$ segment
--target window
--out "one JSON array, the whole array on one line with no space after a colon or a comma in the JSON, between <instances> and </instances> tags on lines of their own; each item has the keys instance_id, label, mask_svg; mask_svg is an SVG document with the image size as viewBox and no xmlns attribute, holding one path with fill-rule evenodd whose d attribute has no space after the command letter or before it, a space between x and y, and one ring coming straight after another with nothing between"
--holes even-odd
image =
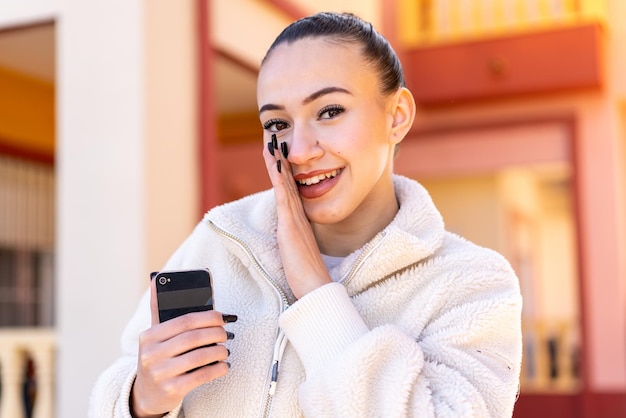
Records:
<instances>
[{"instance_id":1,"label":"window","mask_svg":"<svg viewBox=\"0 0 626 418\"><path fill-rule=\"evenodd\" d=\"M29 161L0 155L0 326L52 326L54 321L53 314L54 207L54 170L50 164Z\"/></svg>"}]
</instances>

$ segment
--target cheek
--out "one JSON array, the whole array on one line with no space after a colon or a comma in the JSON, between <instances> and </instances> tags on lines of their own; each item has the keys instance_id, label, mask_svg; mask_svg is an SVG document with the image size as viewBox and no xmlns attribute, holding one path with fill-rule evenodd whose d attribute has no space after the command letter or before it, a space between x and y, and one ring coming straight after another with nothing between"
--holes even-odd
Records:
<instances>
[{"instance_id":1,"label":"cheek","mask_svg":"<svg viewBox=\"0 0 626 418\"><path fill-rule=\"evenodd\" d=\"M360 112L354 115L339 125L335 126L324 133L319 132L326 143L327 149L331 149L334 154L347 158L372 159L377 159L376 155L372 155L372 153L377 154L388 145L388 140L387 136L389 133L385 128L385 117L379 112Z\"/></svg>"}]
</instances>

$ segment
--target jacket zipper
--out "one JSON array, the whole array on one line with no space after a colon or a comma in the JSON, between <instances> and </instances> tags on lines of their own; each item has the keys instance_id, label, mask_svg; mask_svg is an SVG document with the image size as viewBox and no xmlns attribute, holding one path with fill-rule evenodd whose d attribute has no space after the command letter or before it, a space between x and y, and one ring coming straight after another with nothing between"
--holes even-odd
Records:
<instances>
[{"instance_id":1,"label":"jacket zipper","mask_svg":"<svg viewBox=\"0 0 626 418\"><path fill-rule=\"evenodd\" d=\"M355 277L357 272L369 256L373 254L382 242L387 232L382 231L381 233L377 235L374 239L367 244L357 258L349 272L338 281L345 286ZM416 266L424 262L424 259L423 259L396 270L378 280L374 283L357 293L360 293L368 289L368 288L389 278L399 274Z\"/></svg>"},{"instance_id":2,"label":"jacket zipper","mask_svg":"<svg viewBox=\"0 0 626 418\"><path fill-rule=\"evenodd\" d=\"M278 375L280 367L280 363L288 340L283 330L279 328L279 333L274 348L274 353L271 370L270 382L268 392L263 410L262 417L267 418L271 409L274 394L276 390Z\"/></svg>"},{"instance_id":3,"label":"jacket zipper","mask_svg":"<svg viewBox=\"0 0 626 418\"><path fill-rule=\"evenodd\" d=\"M338 282L343 284L345 286L352 280L361 266L365 261L374 251L381 243L383 239L386 235L386 232L382 231L371 241L363 249L347 274L340 278Z\"/></svg>"},{"instance_id":4,"label":"jacket zipper","mask_svg":"<svg viewBox=\"0 0 626 418\"><path fill-rule=\"evenodd\" d=\"M236 236L222 229L209 220L207 222L210 228L234 242L242 248L253 262L256 268L276 292L279 297L280 303L280 312L283 312L290 306L287 297L283 291L262 266L248 245ZM274 393L276 389L278 374L282 357L288 340L283 330L279 328L277 338L275 342L273 358L270 373L270 381L267 392L265 404L262 415L263 418L268 417Z\"/></svg>"}]
</instances>

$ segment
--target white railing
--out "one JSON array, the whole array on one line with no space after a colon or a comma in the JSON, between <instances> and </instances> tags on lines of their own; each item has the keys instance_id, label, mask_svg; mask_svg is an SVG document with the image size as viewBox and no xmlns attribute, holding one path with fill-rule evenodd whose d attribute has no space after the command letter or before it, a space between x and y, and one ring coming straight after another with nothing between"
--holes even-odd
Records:
<instances>
[{"instance_id":1,"label":"white railing","mask_svg":"<svg viewBox=\"0 0 626 418\"><path fill-rule=\"evenodd\" d=\"M559 25L593 21L604 21L606 17L606 0L400 0L402 13L400 17L401 35L406 44L421 44L479 37Z\"/></svg>"},{"instance_id":2,"label":"white railing","mask_svg":"<svg viewBox=\"0 0 626 418\"><path fill-rule=\"evenodd\" d=\"M523 331L524 349L521 376L521 392L543 392L574 393L580 390L580 343L576 324L569 321L535 321L531 322L525 321L523 325Z\"/></svg>"},{"instance_id":3,"label":"white railing","mask_svg":"<svg viewBox=\"0 0 626 418\"><path fill-rule=\"evenodd\" d=\"M29 358L34 364L34 379L36 386L32 418L51 418L54 414L54 365L56 338L53 330L44 328L0 328L0 418L26 418L26 411L24 391L24 382L25 374Z\"/></svg>"}]
</instances>

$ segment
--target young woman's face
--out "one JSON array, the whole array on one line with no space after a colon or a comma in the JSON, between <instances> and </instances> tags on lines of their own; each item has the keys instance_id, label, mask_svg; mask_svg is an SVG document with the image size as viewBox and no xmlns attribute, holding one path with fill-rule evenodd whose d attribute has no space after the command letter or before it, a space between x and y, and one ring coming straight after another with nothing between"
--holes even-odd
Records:
<instances>
[{"instance_id":1,"label":"young woman's face","mask_svg":"<svg viewBox=\"0 0 626 418\"><path fill-rule=\"evenodd\" d=\"M361 224L371 222L383 208L388 211L389 205L396 205L392 180L392 167L394 147L400 138L392 134L394 94L385 97L380 91L380 83L376 70L362 58L357 45L329 42L323 38L305 38L290 44L281 44L272 51L260 70L257 89L260 120L264 128L264 142L269 142L274 132L279 142L286 142L289 150L288 157L307 217L312 223L329 224L351 221Z\"/></svg>"}]
</instances>

